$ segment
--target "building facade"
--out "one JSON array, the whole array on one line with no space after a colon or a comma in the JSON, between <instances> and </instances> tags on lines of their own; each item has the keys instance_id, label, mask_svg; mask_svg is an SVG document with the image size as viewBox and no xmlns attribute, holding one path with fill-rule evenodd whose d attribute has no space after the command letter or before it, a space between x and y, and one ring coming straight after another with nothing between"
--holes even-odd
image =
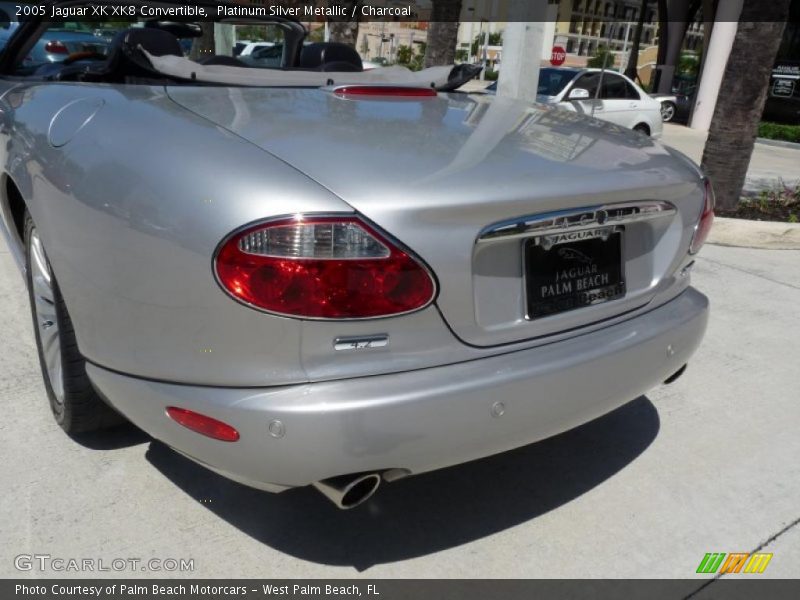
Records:
<instances>
[{"instance_id":1,"label":"building facade","mask_svg":"<svg viewBox=\"0 0 800 600\"><path fill-rule=\"evenodd\" d=\"M579 56L593 56L600 46L606 46L616 53L624 53L630 46L640 14L642 4L641 0L561 0L558 4L558 20L555 33L564 40L567 53ZM658 16L654 3L649 3L645 16L643 32L641 43L643 47L658 45ZM699 18L689 26L684 47L689 51L697 51L702 48L703 40L702 20Z\"/></svg>"}]
</instances>

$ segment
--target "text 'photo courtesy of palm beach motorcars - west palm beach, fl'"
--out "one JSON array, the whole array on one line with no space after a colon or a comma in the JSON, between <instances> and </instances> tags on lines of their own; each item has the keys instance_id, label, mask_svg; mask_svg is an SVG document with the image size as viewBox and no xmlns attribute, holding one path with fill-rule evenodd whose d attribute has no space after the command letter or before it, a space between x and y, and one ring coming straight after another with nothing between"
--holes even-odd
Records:
<instances>
[{"instance_id":1,"label":"text 'photo courtesy of palm beach motorcars - west palm beach, fl'","mask_svg":"<svg viewBox=\"0 0 800 600\"><path fill-rule=\"evenodd\" d=\"M690 272L713 221L713 185L689 158L652 140L661 133L660 105L631 80L601 69L543 70L555 101L538 104L499 94L456 91L480 73L480 64L451 64L414 70L398 65L366 69L360 53L344 43L309 40L309 27L288 16L216 22L214 51L196 54L210 24L148 18L51 21L51 14L17 19L13 6L2 6L7 15L0 72L2 103L2 228L6 243L26 281L44 387L55 421L70 435L129 421L157 440L225 477L271 493L312 485L343 510L359 506L385 483L518 448L584 424L679 376L702 341L710 308L705 296L690 285ZM600 89L615 99L607 100L607 121L589 116ZM575 101L570 111L559 108L563 96Z\"/></svg>"}]
</instances>

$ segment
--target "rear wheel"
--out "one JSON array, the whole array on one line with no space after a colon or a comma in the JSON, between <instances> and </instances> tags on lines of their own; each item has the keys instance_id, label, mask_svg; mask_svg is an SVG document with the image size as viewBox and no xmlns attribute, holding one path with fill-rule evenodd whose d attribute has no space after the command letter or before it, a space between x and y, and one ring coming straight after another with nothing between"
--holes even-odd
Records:
<instances>
[{"instance_id":1,"label":"rear wheel","mask_svg":"<svg viewBox=\"0 0 800 600\"><path fill-rule=\"evenodd\" d=\"M677 109L675 103L669 101L665 101L661 103L661 114L663 122L670 122L674 119Z\"/></svg>"},{"instance_id":2,"label":"rear wheel","mask_svg":"<svg viewBox=\"0 0 800 600\"><path fill-rule=\"evenodd\" d=\"M650 135L650 129L646 124L642 123L640 123L633 128L633 131L637 132L649 137Z\"/></svg>"},{"instance_id":3,"label":"rear wheel","mask_svg":"<svg viewBox=\"0 0 800 600\"><path fill-rule=\"evenodd\" d=\"M28 213L25 216L26 267L29 296L39 360L51 409L58 424L68 433L93 431L121 423L125 420L104 402L93 389L85 370L85 360L78 350L74 329L36 227Z\"/></svg>"}]
</instances>

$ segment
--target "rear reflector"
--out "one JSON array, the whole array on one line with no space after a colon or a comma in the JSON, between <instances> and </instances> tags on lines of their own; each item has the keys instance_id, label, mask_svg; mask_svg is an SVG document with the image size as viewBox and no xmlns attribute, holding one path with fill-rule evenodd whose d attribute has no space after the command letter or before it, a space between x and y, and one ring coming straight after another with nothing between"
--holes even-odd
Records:
<instances>
[{"instance_id":1,"label":"rear reflector","mask_svg":"<svg viewBox=\"0 0 800 600\"><path fill-rule=\"evenodd\" d=\"M351 96L366 97L364 96L387 97L437 97L437 92L433 88L421 87L393 86L376 85L372 86L368 85L348 85L337 87L334 91L335 95L344 97Z\"/></svg>"},{"instance_id":2,"label":"rear reflector","mask_svg":"<svg viewBox=\"0 0 800 600\"><path fill-rule=\"evenodd\" d=\"M167 407L166 412L169 417L177 423L191 430L211 438L216 439L221 441L232 442L239 440L239 432L231 426L212 418L189 410L176 407Z\"/></svg>"},{"instance_id":3,"label":"rear reflector","mask_svg":"<svg viewBox=\"0 0 800 600\"><path fill-rule=\"evenodd\" d=\"M304 215L258 224L230 236L219 248L214 263L218 282L234 298L251 306L276 314L301 318L342 319L376 318L412 312L428 305L435 296L435 282L427 269L406 250L354 214L341 216L322 216Z\"/></svg>"},{"instance_id":4,"label":"rear reflector","mask_svg":"<svg viewBox=\"0 0 800 600\"><path fill-rule=\"evenodd\" d=\"M702 211L695 230L690 248L690 254L696 254L704 244L710 232L714 218L715 197L712 184L709 179L704 179L704 201Z\"/></svg>"}]
</instances>

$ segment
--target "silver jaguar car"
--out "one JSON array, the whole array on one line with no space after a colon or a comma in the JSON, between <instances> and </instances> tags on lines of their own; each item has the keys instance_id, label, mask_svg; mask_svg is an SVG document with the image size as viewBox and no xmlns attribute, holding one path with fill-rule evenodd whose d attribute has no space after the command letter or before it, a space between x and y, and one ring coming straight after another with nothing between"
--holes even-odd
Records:
<instances>
[{"instance_id":1,"label":"silver jaguar car","mask_svg":"<svg viewBox=\"0 0 800 600\"><path fill-rule=\"evenodd\" d=\"M704 336L708 299L689 285L691 268L713 221L712 185L689 159L623 127L562 110L499 97L454 92L475 70L444 66L413 73L397 66L366 70L354 50L337 44L304 44L305 30L298 22L274 18L259 22L282 47L281 68L260 68L231 57L236 37L236 17L219 22L217 54L190 61L181 46L201 29L144 16L118 32L105 53L68 55L60 62L29 66L26 52L56 24L34 17L19 25L0 56L0 204L3 235L26 280L46 392L56 421L69 434L105 427L125 419L204 466L237 481L272 492L313 484L342 509L357 506L387 482L517 448L585 423L680 375Z\"/></svg>"}]
</instances>

